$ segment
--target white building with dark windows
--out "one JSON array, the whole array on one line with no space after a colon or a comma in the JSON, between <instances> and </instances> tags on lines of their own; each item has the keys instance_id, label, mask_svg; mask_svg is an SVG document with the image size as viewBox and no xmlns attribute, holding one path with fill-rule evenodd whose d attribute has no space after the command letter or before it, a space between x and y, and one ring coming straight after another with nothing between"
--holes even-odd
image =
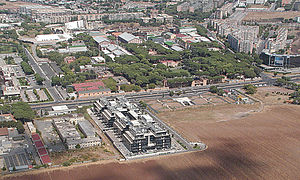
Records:
<instances>
[{"instance_id":1,"label":"white building with dark windows","mask_svg":"<svg viewBox=\"0 0 300 180\"><path fill-rule=\"evenodd\" d=\"M113 128L114 132L118 138L122 139L122 142L129 151L133 153L147 152L149 150L154 150L167 149L171 148L171 138L169 132L162 125L157 122L147 113L140 109L138 105L130 102L123 97L118 97L111 100L106 98L102 98L94 103L94 111L98 117L101 117L104 125L108 128Z\"/></svg>"}]
</instances>

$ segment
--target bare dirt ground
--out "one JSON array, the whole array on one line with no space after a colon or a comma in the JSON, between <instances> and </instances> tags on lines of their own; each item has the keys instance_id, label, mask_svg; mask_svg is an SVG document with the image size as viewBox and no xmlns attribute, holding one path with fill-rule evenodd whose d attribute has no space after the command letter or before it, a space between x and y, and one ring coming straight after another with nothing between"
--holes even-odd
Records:
<instances>
[{"instance_id":1,"label":"bare dirt ground","mask_svg":"<svg viewBox=\"0 0 300 180\"><path fill-rule=\"evenodd\" d=\"M21 2L19 1L15 2L11 2L4 0L0 0L0 3L5 3L5 5L1 6L0 5L0 9L5 9L3 10L11 9L15 9L19 8L20 5L34 5L34 3L26 2Z\"/></svg>"},{"instance_id":2,"label":"bare dirt ground","mask_svg":"<svg viewBox=\"0 0 300 180\"><path fill-rule=\"evenodd\" d=\"M300 153L299 149L300 145L300 117L300 106L288 105L275 105L265 108L265 112L253 114L236 120L222 122L206 123L199 120L195 129L193 120L186 128L186 131L193 131L196 136L208 145L208 150L201 152L195 152L152 158L152 159L123 162L112 161L95 163L79 166L75 166L64 168L49 169L16 174L4 177L3 179L10 180L20 179L25 180L44 180L53 179L57 180L74 179L86 180L111 179L123 179L127 180L138 179L150 180L187 179L279 179L299 179L300 157Z\"/></svg>"},{"instance_id":3,"label":"bare dirt ground","mask_svg":"<svg viewBox=\"0 0 300 180\"><path fill-rule=\"evenodd\" d=\"M291 46L291 54L299 54L300 52L300 32L297 32L296 37L297 37L296 40L295 39Z\"/></svg>"},{"instance_id":4,"label":"bare dirt ground","mask_svg":"<svg viewBox=\"0 0 300 180\"><path fill-rule=\"evenodd\" d=\"M218 96L210 93L206 93L199 96L195 96L189 97L190 100L196 104L193 106L184 106L175 100L176 98L180 98L181 96L179 97L175 96L171 98L165 99L153 100L155 99L145 99L144 102L146 103L156 110L156 111L161 112L169 111L180 110L188 108L195 108L202 107L208 105L223 105L228 104Z\"/></svg>"},{"instance_id":5,"label":"bare dirt ground","mask_svg":"<svg viewBox=\"0 0 300 180\"><path fill-rule=\"evenodd\" d=\"M258 99L259 99L264 102L265 105L274 105L285 104L283 103L287 100L289 100L289 94L295 91L291 90L289 90L281 87L277 87L273 86L271 87L261 87L257 89L257 93L254 95L253 96Z\"/></svg>"},{"instance_id":6,"label":"bare dirt ground","mask_svg":"<svg viewBox=\"0 0 300 180\"><path fill-rule=\"evenodd\" d=\"M242 20L245 21L261 21L271 19L282 18L287 19L294 18L298 16L300 16L300 12L298 11L288 11L286 12L258 12L260 13L254 12L248 12L247 16Z\"/></svg>"},{"instance_id":7,"label":"bare dirt ground","mask_svg":"<svg viewBox=\"0 0 300 180\"><path fill-rule=\"evenodd\" d=\"M50 153L51 160L53 164L57 165L61 165L64 162L76 163L84 161L91 161L106 160L115 159L119 157L118 154L116 155L112 152L107 149L103 146L97 146L93 147L76 150L72 150L56 153Z\"/></svg>"}]
</instances>

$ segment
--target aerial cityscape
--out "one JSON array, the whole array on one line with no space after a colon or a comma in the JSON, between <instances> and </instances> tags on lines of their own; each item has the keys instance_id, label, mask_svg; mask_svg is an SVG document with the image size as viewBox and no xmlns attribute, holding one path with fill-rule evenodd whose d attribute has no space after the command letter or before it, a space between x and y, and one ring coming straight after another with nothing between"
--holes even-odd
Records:
<instances>
[{"instance_id":1,"label":"aerial cityscape","mask_svg":"<svg viewBox=\"0 0 300 180\"><path fill-rule=\"evenodd\" d=\"M152 180L197 179L300 179L300 81L300 0L92 0L0 0L0 180L67 180L146 179Z\"/></svg>"}]
</instances>

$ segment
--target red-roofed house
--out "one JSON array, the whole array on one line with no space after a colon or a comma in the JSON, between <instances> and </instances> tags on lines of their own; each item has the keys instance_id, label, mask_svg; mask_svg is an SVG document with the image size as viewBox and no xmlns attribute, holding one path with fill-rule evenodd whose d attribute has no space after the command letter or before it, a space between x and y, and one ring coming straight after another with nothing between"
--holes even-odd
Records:
<instances>
[{"instance_id":1,"label":"red-roofed house","mask_svg":"<svg viewBox=\"0 0 300 180\"><path fill-rule=\"evenodd\" d=\"M51 159L50 159L49 155L43 155L45 156L41 156L42 163L45 164L50 164L51 163Z\"/></svg>"},{"instance_id":2,"label":"red-roofed house","mask_svg":"<svg viewBox=\"0 0 300 180\"><path fill-rule=\"evenodd\" d=\"M0 136L8 136L8 128L0 128Z\"/></svg>"},{"instance_id":3,"label":"red-roofed house","mask_svg":"<svg viewBox=\"0 0 300 180\"><path fill-rule=\"evenodd\" d=\"M176 38L182 38L187 37L187 35L181 34L176 34Z\"/></svg>"},{"instance_id":4,"label":"red-roofed house","mask_svg":"<svg viewBox=\"0 0 300 180\"><path fill-rule=\"evenodd\" d=\"M40 137L39 134L32 134L32 137L33 141L40 141Z\"/></svg>"},{"instance_id":5,"label":"red-roofed house","mask_svg":"<svg viewBox=\"0 0 300 180\"><path fill-rule=\"evenodd\" d=\"M38 148L44 147L44 146L42 142L43 141L38 141L34 142L34 143L37 149Z\"/></svg>"},{"instance_id":6,"label":"red-roofed house","mask_svg":"<svg viewBox=\"0 0 300 180\"><path fill-rule=\"evenodd\" d=\"M38 152L40 156L47 154L47 152L45 148L40 148L39 150L38 148Z\"/></svg>"}]
</instances>

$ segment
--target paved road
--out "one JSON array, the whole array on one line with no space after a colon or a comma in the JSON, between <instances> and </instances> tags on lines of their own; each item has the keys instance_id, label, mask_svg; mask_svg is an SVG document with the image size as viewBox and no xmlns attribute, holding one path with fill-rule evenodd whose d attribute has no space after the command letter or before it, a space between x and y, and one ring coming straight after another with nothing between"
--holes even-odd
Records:
<instances>
[{"instance_id":1,"label":"paved road","mask_svg":"<svg viewBox=\"0 0 300 180\"><path fill-rule=\"evenodd\" d=\"M40 74L41 77L45 79L44 84L44 86L37 86L37 88L46 87L53 98L54 100L54 102L60 102L64 100L64 99L57 89L56 87L52 87L51 84L51 77L56 74L47 62L47 64L44 63L38 64L34 58L29 51L25 48L24 47L27 56L29 59L29 63L32 67L35 72L36 73Z\"/></svg>"},{"instance_id":2,"label":"paved road","mask_svg":"<svg viewBox=\"0 0 300 180\"><path fill-rule=\"evenodd\" d=\"M156 98L165 96L169 96L169 92L172 91L176 91L174 92L181 91L185 91L185 95L193 95L199 93L208 92L211 85L207 85L209 86L188 87L173 89L160 91L150 92L142 92L138 93L126 94L125 97L129 99L153 98ZM93 104L94 101L99 99L99 97L92 97L94 98L84 99L79 99L71 101L50 102L46 103L30 104L30 106L34 109L38 109L49 108L55 105L65 105L74 106L85 105L89 105ZM227 84L218 84L218 87L223 89L227 89L240 88L244 86L244 84L266 84L266 82L262 81L252 81L250 82L246 82ZM111 95L111 97L115 96L119 96L117 95Z\"/></svg>"}]
</instances>

